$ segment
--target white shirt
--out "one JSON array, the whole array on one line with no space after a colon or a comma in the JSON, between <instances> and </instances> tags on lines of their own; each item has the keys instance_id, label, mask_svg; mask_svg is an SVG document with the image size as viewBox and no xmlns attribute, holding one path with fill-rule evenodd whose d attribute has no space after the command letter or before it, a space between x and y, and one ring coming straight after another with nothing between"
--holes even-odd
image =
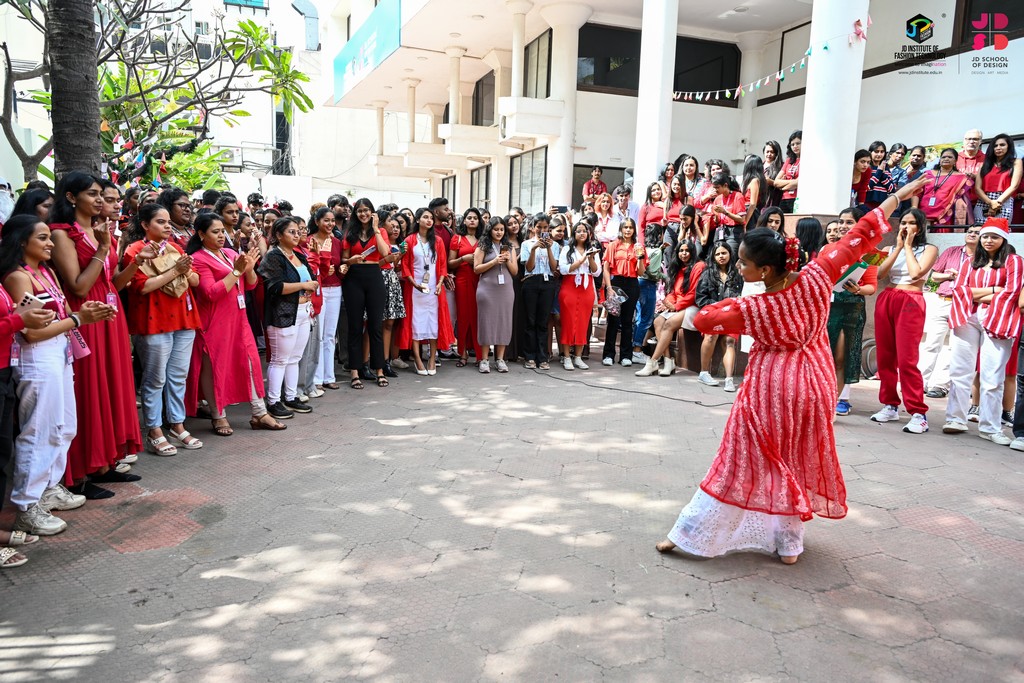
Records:
<instances>
[{"instance_id":1,"label":"white shirt","mask_svg":"<svg viewBox=\"0 0 1024 683\"><path fill-rule=\"evenodd\" d=\"M589 286L589 278L601 275L601 261L598 254L594 256L596 266L594 270L590 270L587 259L575 270L571 269L572 262L578 259L581 256L574 245L565 248L559 258L559 270L564 275L575 275L575 286L585 288Z\"/></svg>"}]
</instances>

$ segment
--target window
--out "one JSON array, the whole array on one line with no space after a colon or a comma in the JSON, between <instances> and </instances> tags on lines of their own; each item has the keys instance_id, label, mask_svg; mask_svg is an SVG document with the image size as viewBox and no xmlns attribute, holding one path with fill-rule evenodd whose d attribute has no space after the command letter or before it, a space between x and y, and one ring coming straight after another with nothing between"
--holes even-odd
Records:
<instances>
[{"instance_id":1,"label":"window","mask_svg":"<svg viewBox=\"0 0 1024 683\"><path fill-rule=\"evenodd\" d=\"M545 190L546 180L546 147L542 147L511 158L510 206L521 206L526 213L534 213L542 211L546 208Z\"/></svg>"},{"instance_id":2,"label":"window","mask_svg":"<svg viewBox=\"0 0 1024 683\"><path fill-rule=\"evenodd\" d=\"M543 99L548 97L550 92L550 53L551 31L549 30L539 36L525 47L524 97Z\"/></svg>"},{"instance_id":3,"label":"window","mask_svg":"<svg viewBox=\"0 0 1024 683\"><path fill-rule=\"evenodd\" d=\"M595 164L573 165L573 196L570 204L578 208L582 205L582 192L584 183L591 179L591 171ZM607 186L610 194L614 194L614 190L625 182L625 169L610 167L600 164L602 168L602 175L601 179Z\"/></svg>"},{"instance_id":4,"label":"window","mask_svg":"<svg viewBox=\"0 0 1024 683\"><path fill-rule=\"evenodd\" d=\"M442 179L441 192L441 196L449 201L449 206L454 208L456 205L456 176L452 175Z\"/></svg>"},{"instance_id":5,"label":"window","mask_svg":"<svg viewBox=\"0 0 1024 683\"><path fill-rule=\"evenodd\" d=\"M471 171L470 178L470 202L469 206L484 209L488 209L491 203L490 194L490 180L491 166L487 165Z\"/></svg>"},{"instance_id":6,"label":"window","mask_svg":"<svg viewBox=\"0 0 1024 683\"><path fill-rule=\"evenodd\" d=\"M195 35L209 35L210 31L209 22L203 21L195 21Z\"/></svg>"},{"instance_id":7,"label":"window","mask_svg":"<svg viewBox=\"0 0 1024 683\"><path fill-rule=\"evenodd\" d=\"M493 71L476 82L473 94L473 111L472 126L492 126L495 122L495 75Z\"/></svg>"},{"instance_id":8,"label":"window","mask_svg":"<svg viewBox=\"0 0 1024 683\"><path fill-rule=\"evenodd\" d=\"M632 30L586 23L580 32L577 72L577 88L635 96L638 89L640 64L640 32ZM739 81L740 51L734 44L677 36L673 90L678 91L705 91L722 90L734 87ZM713 103L725 106L738 106L734 99L720 99Z\"/></svg>"}]
</instances>

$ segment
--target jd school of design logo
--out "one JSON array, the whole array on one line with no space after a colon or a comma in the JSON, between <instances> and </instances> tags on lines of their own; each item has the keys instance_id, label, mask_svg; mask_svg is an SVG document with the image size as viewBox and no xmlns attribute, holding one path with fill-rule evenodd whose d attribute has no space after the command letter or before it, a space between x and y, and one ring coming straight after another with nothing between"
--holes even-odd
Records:
<instances>
[{"instance_id":1,"label":"jd school of design logo","mask_svg":"<svg viewBox=\"0 0 1024 683\"><path fill-rule=\"evenodd\" d=\"M910 39L919 44L923 43L928 40L933 36L934 24L932 20L921 14L919 14L907 20L906 25L906 36Z\"/></svg>"},{"instance_id":2,"label":"jd school of design logo","mask_svg":"<svg viewBox=\"0 0 1024 683\"><path fill-rule=\"evenodd\" d=\"M982 13L978 19L971 21L972 32L972 46L975 51L991 46L997 51L1006 49L1009 41L1007 36L1008 18L1006 14L1000 13Z\"/></svg>"}]
</instances>

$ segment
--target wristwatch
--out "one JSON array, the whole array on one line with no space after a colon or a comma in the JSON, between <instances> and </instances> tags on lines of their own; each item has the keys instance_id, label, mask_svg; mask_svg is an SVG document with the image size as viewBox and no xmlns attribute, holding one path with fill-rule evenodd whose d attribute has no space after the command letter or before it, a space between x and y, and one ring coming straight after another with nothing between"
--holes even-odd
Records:
<instances>
[{"instance_id":1,"label":"wristwatch","mask_svg":"<svg viewBox=\"0 0 1024 683\"><path fill-rule=\"evenodd\" d=\"M234 277L239 278L242 274L241 272L236 269L232 269L231 273Z\"/></svg>"}]
</instances>

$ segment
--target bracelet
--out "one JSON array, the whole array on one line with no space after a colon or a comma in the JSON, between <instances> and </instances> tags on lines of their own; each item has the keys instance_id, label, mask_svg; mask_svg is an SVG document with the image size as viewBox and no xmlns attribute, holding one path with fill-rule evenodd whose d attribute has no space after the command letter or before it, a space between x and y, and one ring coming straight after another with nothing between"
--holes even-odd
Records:
<instances>
[{"instance_id":1,"label":"bracelet","mask_svg":"<svg viewBox=\"0 0 1024 683\"><path fill-rule=\"evenodd\" d=\"M81 326L81 321L77 313L73 313L68 316L73 321L75 330Z\"/></svg>"},{"instance_id":2,"label":"bracelet","mask_svg":"<svg viewBox=\"0 0 1024 683\"><path fill-rule=\"evenodd\" d=\"M96 256L92 256L90 260L95 260L101 263L101 265L105 265L105 261Z\"/></svg>"}]
</instances>

